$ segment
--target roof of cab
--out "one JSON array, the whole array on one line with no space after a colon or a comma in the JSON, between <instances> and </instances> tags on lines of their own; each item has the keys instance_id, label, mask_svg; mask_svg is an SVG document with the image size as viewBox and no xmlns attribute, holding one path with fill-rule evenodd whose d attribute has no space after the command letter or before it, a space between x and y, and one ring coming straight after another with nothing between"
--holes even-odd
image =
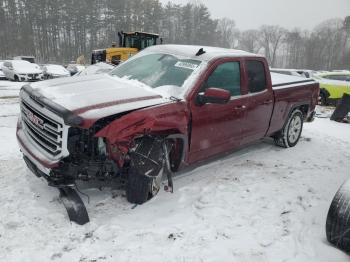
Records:
<instances>
[{"instance_id":1,"label":"roof of cab","mask_svg":"<svg viewBox=\"0 0 350 262\"><path fill-rule=\"evenodd\" d=\"M263 56L255 54L240 50L223 48L217 47L202 46L192 45L157 45L149 47L144 51L157 52L162 52L177 55L184 56L203 61L209 61L217 58L230 57L263 57ZM196 56L197 52L202 48L206 52L202 55Z\"/></svg>"}]
</instances>

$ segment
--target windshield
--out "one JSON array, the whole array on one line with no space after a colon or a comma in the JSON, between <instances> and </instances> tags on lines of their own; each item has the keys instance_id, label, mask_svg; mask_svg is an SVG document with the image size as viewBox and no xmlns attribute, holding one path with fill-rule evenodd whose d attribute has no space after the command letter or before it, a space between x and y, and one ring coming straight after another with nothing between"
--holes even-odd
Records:
<instances>
[{"instance_id":1,"label":"windshield","mask_svg":"<svg viewBox=\"0 0 350 262\"><path fill-rule=\"evenodd\" d=\"M122 64L115 69L111 71L111 75L129 79L136 80L145 84L150 87L155 88L166 86L176 90L169 90L172 94L177 94L181 93L185 82L196 70L200 65L202 61L190 59L181 59L169 54L156 53L158 54L150 54L138 57L128 61Z\"/></svg>"}]
</instances>

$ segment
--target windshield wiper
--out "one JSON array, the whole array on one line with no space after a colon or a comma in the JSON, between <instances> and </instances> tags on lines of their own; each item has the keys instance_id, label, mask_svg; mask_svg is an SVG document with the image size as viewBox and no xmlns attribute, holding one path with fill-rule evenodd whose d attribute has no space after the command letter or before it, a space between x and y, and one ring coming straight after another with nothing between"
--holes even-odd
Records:
<instances>
[{"instance_id":1,"label":"windshield wiper","mask_svg":"<svg viewBox=\"0 0 350 262\"><path fill-rule=\"evenodd\" d=\"M178 102L182 101L182 99L174 97L175 96L171 96L168 98L172 101Z\"/></svg>"}]
</instances>

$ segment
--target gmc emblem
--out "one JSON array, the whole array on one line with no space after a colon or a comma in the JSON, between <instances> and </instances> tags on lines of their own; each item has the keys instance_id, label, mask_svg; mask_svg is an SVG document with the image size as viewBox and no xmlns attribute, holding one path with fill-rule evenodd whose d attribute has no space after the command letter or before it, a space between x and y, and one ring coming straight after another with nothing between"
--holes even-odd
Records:
<instances>
[{"instance_id":1,"label":"gmc emblem","mask_svg":"<svg viewBox=\"0 0 350 262\"><path fill-rule=\"evenodd\" d=\"M25 113L28 119L35 125L42 129L44 129L44 121L40 118L35 115L31 112L27 110L25 110Z\"/></svg>"}]
</instances>

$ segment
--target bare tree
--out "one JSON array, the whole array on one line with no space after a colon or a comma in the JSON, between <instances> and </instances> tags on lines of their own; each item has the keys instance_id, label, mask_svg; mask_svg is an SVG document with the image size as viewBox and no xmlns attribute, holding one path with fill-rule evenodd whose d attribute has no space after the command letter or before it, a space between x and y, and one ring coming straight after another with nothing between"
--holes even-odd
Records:
<instances>
[{"instance_id":1,"label":"bare tree","mask_svg":"<svg viewBox=\"0 0 350 262\"><path fill-rule=\"evenodd\" d=\"M261 44L260 43L260 38L261 36L260 31L256 30L247 30L242 32L241 31L238 46L241 49L245 50L249 52L255 53L259 53L259 52L262 48Z\"/></svg>"},{"instance_id":2,"label":"bare tree","mask_svg":"<svg viewBox=\"0 0 350 262\"><path fill-rule=\"evenodd\" d=\"M263 25L260 30L261 32L261 39L260 39L262 47L264 48L265 55L270 63L272 67L274 67L276 62L276 58L278 49L282 44L284 38L286 34L286 30L283 28L279 26Z\"/></svg>"},{"instance_id":3,"label":"bare tree","mask_svg":"<svg viewBox=\"0 0 350 262\"><path fill-rule=\"evenodd\" d=\"M219 40L218 38L218 43L221 47L234 48L238 45L237 44L239 36L239 31L236 27L235 21L231 19L227 18L223 18L218 21L218 23L217 30L220 36Z\"/></svg>"},{"instance_id":4,"label":"bare tree","mask_svg":"<svg viewBox=\"0 0 350 262\"><path fill-rule=\"evenodd\" d=\"M313 30L309 32L296 29L289 32L285 29L278 26L266 25L257 30L248 30L241 32L237 29L234 20L226 18L217 20L212 17L207 7L198 0L194 0L184 5L169 3L163 6L158 0L58 0L53 1L35 0L0 0L0 59L7 59L17 55L35 55L41 62L67 62L73 60L82 55L90 58L91 50L110 46L111 42L117 41L117 32L134 30L149 31L161 34L166 43L210 45L232 48L238 48L255 53L264 53L272 66L282 66L298 68L323 69L350 68L350 15L344 19L334 19L323 22Z\"/></svg>"}]
</instances>

